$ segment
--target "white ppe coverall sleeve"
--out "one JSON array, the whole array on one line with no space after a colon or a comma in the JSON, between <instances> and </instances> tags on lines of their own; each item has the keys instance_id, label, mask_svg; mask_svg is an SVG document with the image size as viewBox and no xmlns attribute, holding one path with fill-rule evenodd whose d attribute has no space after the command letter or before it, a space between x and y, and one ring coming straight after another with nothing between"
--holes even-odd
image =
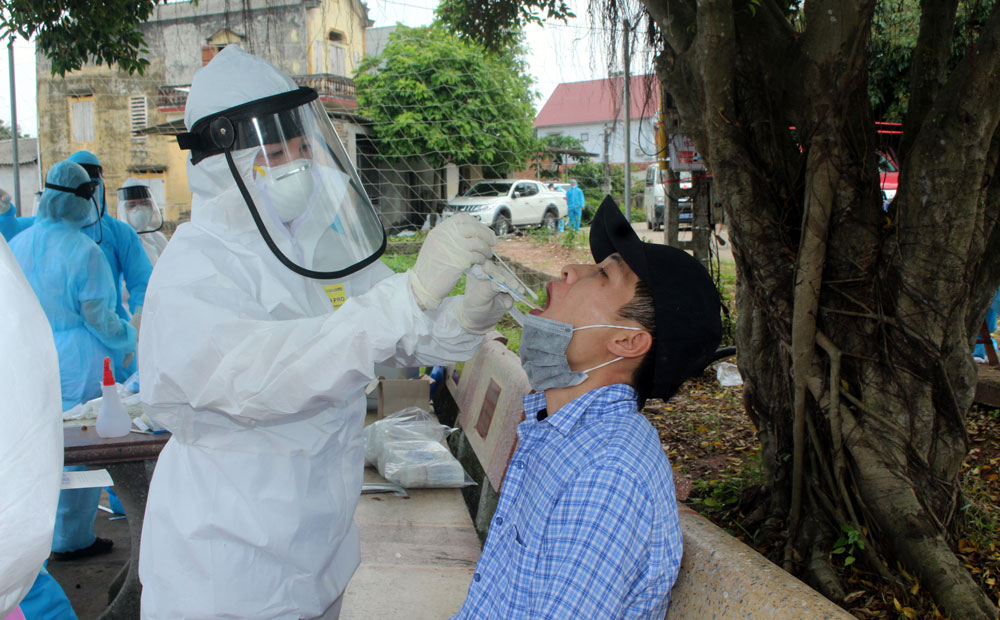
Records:
<instances>
[{"instance_id":1,"label":"white ppe coverall sleeve","mask_svg":"<svg viewBox=\"0 0 1000 620\"><path fill-rule=\"evenodd\" d=\"M0 238L0 295L6 311L0 326L0 349L6 362L4 370L0 375L0 426L4 429L0 433L0 619L10 614L29 590L50 550L61 478L63 443L59 371L57 355L49 323L36 297L5 242Z\"/></svg>"},{"instance_id":2,"label":"white ppe coverall sleeve","mask_svg":"<svg viewBox=\"0 0 1000 620\"><path fill-rule=\"evenodd\" d=\"M338 310L320 316L275 321L258 301L238 287L214 277L202 284L188 284L183 288L164 287L154 290L144 313L145 334L140 343L140 357L145 360L141 378L144 393L149 386L156 410L178 405L259 421L277 420L291 415L305 417L356 401L374 374L374 364L386 362L400 366L441 364L471 357L483 337L466 332L456 321L452 299L435 311L425 313L417 306L405 274L395 274L383 280L362 295L350 297ZM184 336L160 328L162 315L186 316L190 319L175 324L184 325Z\"/></svg>"}]
</instances>

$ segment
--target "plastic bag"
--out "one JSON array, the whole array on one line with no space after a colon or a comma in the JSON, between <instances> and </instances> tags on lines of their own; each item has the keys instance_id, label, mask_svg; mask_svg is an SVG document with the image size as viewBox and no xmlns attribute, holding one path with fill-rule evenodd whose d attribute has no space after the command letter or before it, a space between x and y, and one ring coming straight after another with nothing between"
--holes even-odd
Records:
<instances>
[{"instance_id":1,"label":"plastic bag","mask_svg":"<svg viewBox=\"0 0 1000 620\"><path fill-rule=\"evenodd\" d=\"M717 379L721 386L727 387L743 385L743 381L736 365L728 362L720 362L717 367Z\"/></svg>"},{"instance_id":2,"label":"plastic bag","mask_svg":"<svg viewBox=\"0 0 1000 620\"><path fill-rule=\"evenodd\" d=\"M453 430L447 426L438 423L432 415L422 409L415 407L410 407L394 413L374 423L367 427L365 438L366 442L365 455L366 464L375 466L385 444L390 441L411 440L427 440L433 442L439 442L447 437Z\"/></svg>"},{"instance_id":3,"label":"plastic bag","mask_svg":"<svg viewBox=\"0 0 1000 620\"><path fill-rule=\"evenodd\" d=\"M377 459L378 471L383 477L406 488L444 488L461 487L474 483L466 475L461 465L448 449L438 442L430 440L404 440L385 442Z\"/></svg>"}]
</instances>

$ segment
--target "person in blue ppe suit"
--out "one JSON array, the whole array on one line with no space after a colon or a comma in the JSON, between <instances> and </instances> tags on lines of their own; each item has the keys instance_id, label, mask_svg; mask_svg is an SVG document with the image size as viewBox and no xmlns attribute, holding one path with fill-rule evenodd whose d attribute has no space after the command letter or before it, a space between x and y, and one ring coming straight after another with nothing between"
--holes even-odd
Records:
<instances>
[{"instance_id":1,"label":"person in blue ppe suit","mask_svg":"<svg viewBox=\"0 0 1000 620\"><path fill-rule=\"evenodd\" d=\"M12 204L10 194L4 190L0 189L0 233L4 238L8 242L16 235L31 226L34 221L34 217L16 217L16 206Z\"/></svg>"},{"instance_id":2,"label":"person in blue ppe suit","mask_svg":"<svg viewBox=\"0 0 1000 620\"><path fill-rule=\"evenodd\" d=\"M96 226L84 229L85 233L98 243L111 268L116 295L116 311L119 317L131 321L134 328L139 329L146 290L152 267L136 232L126 223L108 214L103 177L103 168L97 156L88 151L76 151L67 160L81 165L98 184L95 196L101 215L99 222ZM115 367L115 377L118 382L123 382L137 370L134 348L112 357ZM121 285L123 279L128 292L128 311L124 307Z\"/></svg>"},{"instance_id":3,"label":"person in blue ppe suit","mask_svg":"<svg viewBox=\"0 0 1000 620\"><path fill-rule=\"evenodd\" d=\"M585 202L583 191L577 186L577 182L574 178L571 182L571 187L567 190L566 195L568 209L569 229L576 231L580 229L582 212Z\"/></svg>"},{"instance_id":4,"label":"person in blue ppe suit","mask_svg":"<svg viewBox=\"0 0 1000 620\"><path fill-rule=\"evenodd\" d=\"M56 163L48 173L35 224L11 240L11 250L36 293L52 329L59 360L61 397L63 411L100 395L104 357L125 358L136 348L136 329L116 312L116 295L112 272L101 249L82 231L99 223L99 211L95 197L97 184L80 165L68 161ZM100 489L63 491L60 496L52 548L56 559L68 559L111 551L111 541L97 538L93 532Z\"/></svg>"}]
</instances>

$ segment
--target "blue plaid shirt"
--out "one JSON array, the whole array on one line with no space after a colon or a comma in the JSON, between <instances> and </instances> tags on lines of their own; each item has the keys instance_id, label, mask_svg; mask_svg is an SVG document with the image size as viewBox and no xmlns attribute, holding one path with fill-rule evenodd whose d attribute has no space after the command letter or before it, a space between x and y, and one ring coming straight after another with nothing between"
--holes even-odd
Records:
<instances>
[{"instance_id":1,"label":"blue plaid shirt","mask_svg":"<svg viewBox=\"0 0 1000 620\"><path fill-rule=\"evenodd\" d=\"M681 563L682 545L671 468L655 430L637 411L636 392L627 385L609 385L586 393L540 421L536 418L546 405L543 393L524 396L526 419L517 429L519 444L508 468L498 505L466 599L455 620L560 619L602 620L619 618L663 620L669 601L669 595Z\"/></svg>"}]
</instances>

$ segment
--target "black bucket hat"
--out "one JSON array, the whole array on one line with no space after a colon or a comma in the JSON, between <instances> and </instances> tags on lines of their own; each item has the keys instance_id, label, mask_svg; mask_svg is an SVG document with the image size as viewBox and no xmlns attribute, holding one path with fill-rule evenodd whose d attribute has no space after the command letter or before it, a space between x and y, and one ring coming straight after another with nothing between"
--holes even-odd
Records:
<instances>
[{"instance_id":1,"label":"black bucket hat","mask_svg":"<svg viewBox=\"0 0 1000 620\"><path fill-rule=\"evenodd\" d=\"M636 386L640 399L653 398L669 399L686 379L702 371L718 347L722 333L720 296L708 272L701 263L684 251L667 245L643 242L636 234L613 199L607 195L596 213L591 225L590 244L592 255L598 264L616 251L651 292L656 316L653 371L641 378Z\"/></svg>"}]
</instances>

